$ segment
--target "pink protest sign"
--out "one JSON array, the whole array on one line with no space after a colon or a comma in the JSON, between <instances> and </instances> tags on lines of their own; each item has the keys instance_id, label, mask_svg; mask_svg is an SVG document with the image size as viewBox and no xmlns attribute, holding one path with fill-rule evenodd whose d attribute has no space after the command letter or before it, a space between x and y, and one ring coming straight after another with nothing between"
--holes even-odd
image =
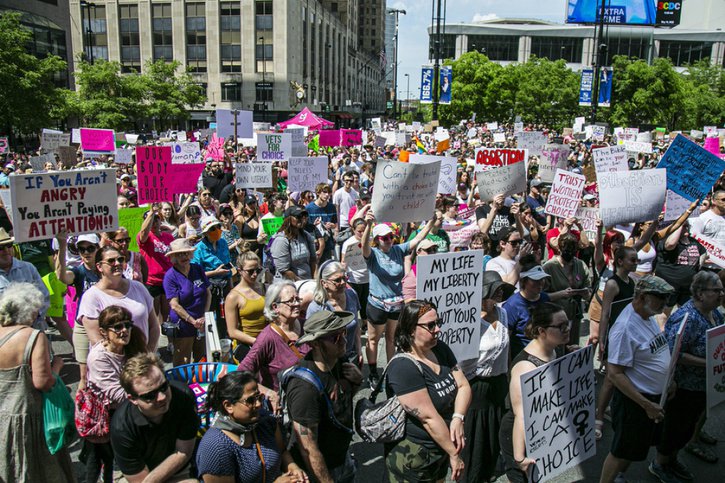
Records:
<instances>
[{"instance_id":1,"label":"pink protest sign","mask_svg":"<svg viewBox=\"0 0 725 483\"><path fill-rule=\"evenodd\" d=\"M719 137L709 137L705 139L704 148L711 153L722 158L720 154Z\"/></svg>"},{"instance_id":2,"label":"pink protest sign","mask_svg":"<svg viewBox=\"0 0 725 483\"><path fill-rule=\"evenodd\" d=\"M136 153L138 192L138 203L142 204L167 201L172 201L174 192L171 188L173 183L169 174L169 170L171 166L171 146L165 146L157 147L136 147Z\"/></svg>"},{"instance_id":3,"label":"pink protest sign","mask_svg":"<svg viewBox=\"0 0 725 483\"><path fill-rule=\"evenodd\" d=\"M346 147L350 147L360 145L362 145L362 131L353 129L340 129L341 135L341 146Z\"/></svg>"},{"instance_id":4,"label":"pink protest sign","mask_svg":"<svg viewBox=\"0 0 725 483\"><path fill-rule=\"evenodd\" d=\"M202 164L174 164L170 165L170 175L168 180L171 184L171 190L173 194L178 194L197 193L197 184L200 176L204 169L205 164L201 163Z\"/></svg>"},{"instance_id":5,"label":"pink protest sign","mask_svg":"<svg viewBox=\"0 0 725 483\"><path fill-rule=\"evenodd\" d=\"M115 135L114 130L102 129L80 128L81 148L85 152L115 153Z\"/></svg>"},{"instance_id":6,"label":"pink protest sign","mask_svg":"<svg viewBox=\"0 0 725 483\"><path fill-rule=\"evenodd\" d=\"M340 146L340 130L319 130L319 147L333 147Z\"/></svg>"}]
</instances>

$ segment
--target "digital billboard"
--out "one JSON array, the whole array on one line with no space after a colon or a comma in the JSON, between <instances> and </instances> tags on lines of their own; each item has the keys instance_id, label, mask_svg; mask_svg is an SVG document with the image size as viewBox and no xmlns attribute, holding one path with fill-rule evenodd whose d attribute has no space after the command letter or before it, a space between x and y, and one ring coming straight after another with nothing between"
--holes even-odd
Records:
<instances>
[{"instance_id":1,"label":"digital billboard","mask_svg":"<svg viewBox=\"0 0 725 483\"><path fill-rule=\"evenodd\" d=\"M568 0L567 9L567 23L591 24L598 23L602 2L604 2L603 23L611 25L675 26L679 24L683 1L639 0Z\"/></svg>"}]
</instances>

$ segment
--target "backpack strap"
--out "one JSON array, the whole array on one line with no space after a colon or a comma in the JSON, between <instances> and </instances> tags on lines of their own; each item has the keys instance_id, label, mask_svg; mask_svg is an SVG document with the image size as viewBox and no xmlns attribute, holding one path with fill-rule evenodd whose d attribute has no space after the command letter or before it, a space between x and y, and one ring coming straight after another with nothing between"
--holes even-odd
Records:
<instances>
[{"instance_id":1,"label":"backpack strap","mask_svg":"<svg viewBox=\"0 0 725 483\"><path fill-rule=\"evenodd\" d=\"M404 358L409 360L413 362L422 375L423 374L423 370L420 362L411 355L407 353L403 352L399 352L394 355L388 362L388 363L371 394L369 399L374 402L378 395L382 390L382 386L388 371L390 367L390 363L397 358Z\"/></svg>"},{"instance_id":2,"label":"backpack strap","mask_svg":"<svg viewBox=\"0 0 725 483\"><path fill-rule=\"evenodd\" d=\"M351 434L355 433L353 429L347 427L338 420L334 414L331 400L325 390L322 382L318 376L311 370L305 367L296 366L293 370L287 372L284 376L285 384L289 383L289 378L295 377L303 380L313 385L320 395L324 396L328 411L328 415L333 424L338 428Z\"/></svg>"},{"instance_id":3,"label":"backpack strap","mask_svg":"<svg viewBox=\"0 0 725 483\"><path fill-rule=\"evenodd\" d=\"M10 332L0 339L0 347L1 347L10 339L15 335L25 328L27 327L23 326L22 326L13 331Z\"/></svg>"},{"instance_id":4,"label":"backpack strap","mask_svg":"<svg viewBox=\"0 0 725 483\"><path fill-rule=\"evenodd\" d=\"M291 341L284 331L275 323L273 321L270 326L283 340L294 354L296 355L298 359L302 359L303 355L298 350L295 343Z\"/></svg>"}]
</instances>

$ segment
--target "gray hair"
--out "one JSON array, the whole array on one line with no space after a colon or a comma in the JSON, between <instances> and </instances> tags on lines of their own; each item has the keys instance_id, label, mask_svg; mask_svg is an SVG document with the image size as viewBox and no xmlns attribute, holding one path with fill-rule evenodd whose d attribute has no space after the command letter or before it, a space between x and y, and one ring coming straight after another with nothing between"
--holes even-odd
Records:
<instances>
[{"instance_id":1,"label":"gray hair","mask_svg":"<svg viewBox=\"0 0 725 483\"><path fill-rule=\"evenodd\" d=\"M319 305L323 305L330 297L323 285L323 280L327 280L336 273L346 273L344 266L340 263L336 261L330 261L323 264L317 274L316 280L316 284L313 297L314 301Z\"/></svg>"},{"instance_id":2,"label":"gray hair","mask_svg":"<svg viewBox=\"0 0 725 483\"><path fill-rule=\"evenodd\" d=\"M703 270L696 273L694 277L690 286L690 292L693 298L698 295L703 291L712 287L717 284L720 280L719 276L715 273L710 271Z\"/></svg>"},{"instance_id":3,"label":"gray hair","mask_svg":"<svg viewBox=\"0 0 725 483\"><path fill-rule=\"evenodd\" d=\"M44 304L44 297L41 291L37 287L32 284L24 282L15 282L8 285L0 297L0 326L25 325L29 326L33 324Z\"/></svg>"},{"instance_id":4,"label":"gray hair","mask_svg":"<svg viewBox=\"0 0 725 483\"><path fill-rule=\"evenodd\" d=\"M291 287L297 292L295 284L290 280L281 280L272 284L267 290L265 296L264 315L268 321L275 321L278 317L278 313L277 315L271 306L279 302L280 294L285 287Z\"/></svg>"}]
</instances>

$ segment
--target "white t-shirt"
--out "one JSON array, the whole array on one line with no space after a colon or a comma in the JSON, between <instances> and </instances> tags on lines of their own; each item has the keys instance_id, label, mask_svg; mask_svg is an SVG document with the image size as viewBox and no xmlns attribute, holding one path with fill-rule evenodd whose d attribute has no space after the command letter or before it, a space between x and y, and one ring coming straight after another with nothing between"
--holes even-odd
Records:
<instances>
[{"instance_id":1,"label":"white t-shirt","mask_svg":"<svg viewBox=\"0 0 725 483\"><path fill-rule=\"evenodd\" d=\"M481 335L479 343L479 355L477 359L464 360L460 362L460 367L466 377L471 380L474 376L483 377L490 377L507 373L508 369L508 357L510 340L508 330L508 317L505 309L497 307L499 315L499 320L495 328L488 322L482 319L480 327Z\"/></svg>"},{"instance_id":2,"label":"white t-shirt","mask_svg":"<svg viewBox=\"0 0 725 483\"><path fill-rule=\"evenodd\" d=\"M656 258L657 253L654 244L649 244L649 250L645 252L644 248L637 253L638 264L636 268L636 272L651 273L653 270L653 264Z\"/></svg>"},{"instance_id":3,"label":"white t-shirt","mask_svg":"<svg viewBox=\"0 0 725 483\"><path fill-rule=\"evenodd\" d=\"M508 260L500 255L488 261L486 265L486 271L495 271L503 277L513 272L516 264L516 260ZM519 288L517 280L516 288Z\"/></svg>"},{"instance_id":4,"label":"white t-shirt","mask_svg":"<svg viewBox=\"0 0 725 483\"><path fill-rule=\"evenodd\" d=\"M631 303L620 314L610 332L608 342L608 362L625 367L625 374L639 392L654 395L660 395L664 386L664 378L668 370L671 358L669 346L663 331L662 331L653 316L645 320L634 311Z\"/></svg>"},{"instance_id":5,"label":"white t-shirt","mask_svg":"<svg viewBox=\"0 0 725 483\"><path fill-rule=\"evenodd\" d=\"M712 210L708 210L695 219L691 219L690 221L692 233L701 234L709 238L716 240L720 245L725 246L725 217L715 214Z\"/></svg>"},{"instance_id":6,"label":"white t-shirt","mask_svg":"<svg viewBox=\"0 0 725 483\"><path fill-rule=\"evenodd\" d=\"M362 284L369 283L369 275L366 262L362 254L361 243L354 235L343 243L341 250L345 257L345 263L347 268L346 273L350 282L358 284Z\"/></svg>"},{"instance_id":7,"label":"white t-shirt","mask_svg":"<svg viewBox=\"0 0 725 483\"><path fill-rule=\"evenodd\" d=\"M338 207L339 213L338 219L341 228L345 228L349 226L348 213L359 197L358 193L352 188L349 193L343 188L340 188L334 193L332 201L335 206Z\"/></svg>"}]
</instances>

